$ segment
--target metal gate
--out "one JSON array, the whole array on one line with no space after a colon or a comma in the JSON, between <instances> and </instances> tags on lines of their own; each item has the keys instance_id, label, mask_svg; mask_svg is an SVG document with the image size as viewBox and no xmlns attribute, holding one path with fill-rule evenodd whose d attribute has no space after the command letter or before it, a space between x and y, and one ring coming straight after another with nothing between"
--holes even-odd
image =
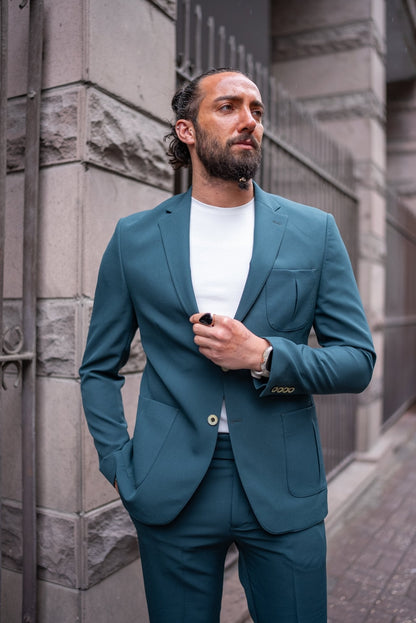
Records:
<instances>
[{"instance_id":1,"label":"metal gate","mask_svg":"<svg viewBox=\"0 0 416 623\"><path fill-rule=\"evenodd\" d=\"M387 218L386 222L387 238L386 285L386 316L383 328L385 337L383 420L385 427L391 425L416 399L416 215L393 193L389 191L387 199Z\"/></svg>"},{"instance_id":2,"label":"metal gate","mask_svg":"<svg viewBox=\"0 0 416 623\"><path fill-rule=\"evenodd\" d=\"M36 321L37 223L39 165L39 136L41 85L43 0L30 0L30 6L26 119L23 245L21 318L17 324L11 324L4 320L8 302L4 297L5 276L6 208L7 139L7 78L8 56L8 1L1 1L1 37L0 96L0 297L0 375L1 379L0 404L3 417L4 395L12 386L20 388L21 399L22 461L22 541L23 545L22 560L23 583L22 590L22 621L29 623L36 622L36 464L35 459L36 409ZM28 0L22 0L19 7L24 8Z\"/></svg>"},{"instance_id":3,"label":"metal gate","mask_svg":"<svg viewBox=\"0 0 416 623\"><path fill-rule=\"evenodd\" d=\"M286 196L296 201L316 206L334 214L355 269L357 265L357 231L358 223L357 198L354 191L353 170L353 160L350 154L327 136L311 116L275 82L268 69L255 62L233 34L228 35L224 26L217 27L212 17L204 16L201 6L190 0L182 0L178 5L178 31L183 35L177 43L177 79L179 84L212 67L233 67L244 72L252 78L259 87L266 106L265 129L263 143L263 159L258 181L266 191ZM326 469L330 478L346 462L351 459L355 450L355 431L356 397L352 395L337 396L316 396ZM176 192L184 191L188 184L187 171L177 179Z\"/></svg>"}]
</instances>

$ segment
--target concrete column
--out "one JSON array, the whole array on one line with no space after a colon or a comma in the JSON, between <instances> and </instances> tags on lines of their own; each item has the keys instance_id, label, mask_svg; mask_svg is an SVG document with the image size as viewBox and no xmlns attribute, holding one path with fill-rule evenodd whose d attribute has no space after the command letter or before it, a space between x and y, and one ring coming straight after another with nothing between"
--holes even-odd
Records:
<instances>
[{"instance_id":1,"label":"concrete column","mask_svg":"<svg viewBox=\"0 0 416 623\"><path fill-rule=\"evenodd\" d=\"M386 246L385 221L385 101L385 0L317 0L313 3L306 0L294 0L289 3L278 0L272 0L272 67L274 76L313 113L332 137L352 151L356 162L356 188L359 199L359 254L358 281L366 312L372 329L378 360L371 386L360 397L357 427L357 450L367 450L377 439L382 419L383 355L383 334L379 327L384 315L385 252Z\"/></svg>"},{"instance_id":2,"label":"concrete column","mask_svg":"<svg viewBox=\"0 0 416 623\"><path fill-rule=\"evenodd\" d=\"M39 622L50 623L147 620L134 527L112 488L99 473L96 453L86 427L80 401L78 372L86 336L99 261L119 217L152 207L172 194L172 174L165 155L164 135L175 83L175 0L45 0L45 33L41 135L39 251L37 459L39 559ZM18 1L10 3L9 134L6 273L7 323L20 322L23 183L27 31L29 6L20 10ZM3 576L4 620L12 623L20 621L21 587L21 514L19 390L4 393L8 404L2 415L3 453L3 503L4 571ZM129 422L133 422L144 358L138 337L128 366L124 398Z\"/></svg>"}]
</instances>

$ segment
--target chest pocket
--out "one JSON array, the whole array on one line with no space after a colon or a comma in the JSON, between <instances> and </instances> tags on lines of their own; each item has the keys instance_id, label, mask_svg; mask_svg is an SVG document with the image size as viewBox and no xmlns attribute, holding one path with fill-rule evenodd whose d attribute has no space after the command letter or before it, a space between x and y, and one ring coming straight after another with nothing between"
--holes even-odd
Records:
<instances>
[{"instance_id":1,"label":"chest pocket","mask_svg":"<svg viewBox=\"0 0 416 623\"><path fill-rule=\"evenodd\" d=\"M312 324L315 305L319 273L317 269L273 269L266 283L266 304L267 318L271 327L279 331L293 331L301 329L308 324Z\"/></svg>"}]
</instances>

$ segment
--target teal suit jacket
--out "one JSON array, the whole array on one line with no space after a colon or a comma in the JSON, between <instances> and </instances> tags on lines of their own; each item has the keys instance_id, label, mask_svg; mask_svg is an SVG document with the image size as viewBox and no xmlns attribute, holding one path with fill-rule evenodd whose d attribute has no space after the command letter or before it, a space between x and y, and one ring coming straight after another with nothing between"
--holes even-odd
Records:
<instances>
[{"instance_id":1,"label":"teal suit jacket","mask_svg":"<svg viewBox=\"0 0 416 623\"><path fill-rule=\"evenodd\" d=\"M241 481L259 522L270 533L303 529L323 519L327 511L325 474L312 394L361 392L370 381L375 360L373 344L347 253L331 214L266 193L255 185L255 225L253 253L247 280L235 317L256 334L269 340L274 349L270 379L254 380L248 370L224 371L199 353L188 316L198 311L192 286L189 257L189 224L191 191L169 199L152 210L140 212L120 220L101 262L88 340L80 373L85 414L98 452L101 471L112 484L117 479L121 497L129 513L142 523L165 524L174 519L192 496L208 469L216 443L217 427L208 423L210 414L219 414L225 398L232 446ZM130 344L138 326L147 361L142 380L134 436L129 439L120 392L124 380L119 371L128 359ZM322 349L308 347L308 336L313 326Z\"/></svg>"}]
</instances>

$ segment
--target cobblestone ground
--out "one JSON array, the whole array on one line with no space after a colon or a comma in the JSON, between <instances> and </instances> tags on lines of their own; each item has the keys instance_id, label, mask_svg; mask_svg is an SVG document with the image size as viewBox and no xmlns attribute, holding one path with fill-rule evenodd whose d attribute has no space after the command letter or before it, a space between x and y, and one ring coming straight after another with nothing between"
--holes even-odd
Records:
<instances>
[{"instance_id":1,"label":"cobblestone ground","mask_svg":"<svg viewBox=\"0 0 416 623\"><path fill-rule=\"evenodd\" d=\"M328 623L416 623L416 435L398 451L388 472L381 475L349 513L343 523L330 538L328 549Z\"/></svg>"}]
</instances>

